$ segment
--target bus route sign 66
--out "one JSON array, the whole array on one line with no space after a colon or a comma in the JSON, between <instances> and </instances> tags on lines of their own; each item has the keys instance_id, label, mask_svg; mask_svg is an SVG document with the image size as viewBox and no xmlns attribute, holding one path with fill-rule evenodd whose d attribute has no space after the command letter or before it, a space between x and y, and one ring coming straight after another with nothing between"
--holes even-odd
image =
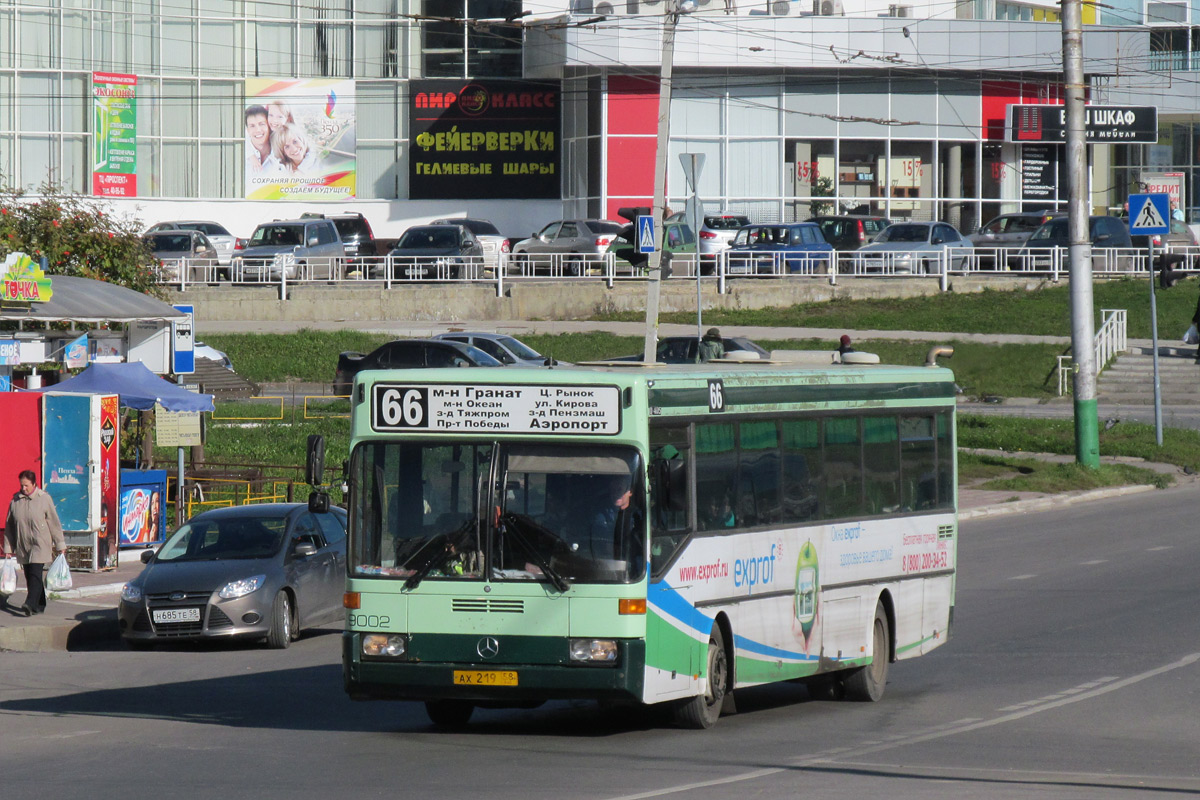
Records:
<instances>
[{"instance_id":1,"label":"bus route sign 66","mask_svg":"<svg viewBox=\"0 0 1200 800\"><path fill-rule=\"evenodd\" d=\"M430 427L429 416L428 387L404 386L378 384L373 387L371 410L371 425L373 430L404 429L426 429Z\"/></svg>"}]
</instances>

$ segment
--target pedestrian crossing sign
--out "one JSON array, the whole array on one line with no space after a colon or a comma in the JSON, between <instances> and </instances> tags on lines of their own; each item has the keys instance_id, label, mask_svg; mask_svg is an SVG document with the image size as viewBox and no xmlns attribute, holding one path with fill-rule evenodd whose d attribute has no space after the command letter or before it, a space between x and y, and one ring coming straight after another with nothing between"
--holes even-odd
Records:
<instances>
[{"instance_id":1,"label":"pedestrian crossing sign","mask_svg":"<svg viewBox=\"0 0 1200 800\"><path fill-rule=\"evenodd\" d=\"M1152 193L1148 194L1130 194L1129 199L1129 226L1131 234L1168 234L1170 230L1170 208L1169 195L1165 193Z\"/></svg>"},{"instance_id":2,"label":"pedestrian crossing sign","mask_svg":"<svg viewBox=\"0 0 1200 800\"><path fill-rule=\"evenodd\" d=\"M636 222L638 249L639 253L644 254L649 254L655 252L656 248L655 235L655 228L652 215L638 215Z\"/></svg>"}]
</instances>

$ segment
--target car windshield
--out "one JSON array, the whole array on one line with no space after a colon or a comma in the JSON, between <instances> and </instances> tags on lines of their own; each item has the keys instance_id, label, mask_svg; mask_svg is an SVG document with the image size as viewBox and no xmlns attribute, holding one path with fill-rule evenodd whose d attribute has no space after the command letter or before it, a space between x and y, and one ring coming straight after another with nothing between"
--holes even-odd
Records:
<instances>
[{"instance_id":1,"label":"car windshield","mask_svg":"<svg viewBox=\"0 0 1200 800\"><path fill-rule=\"evenodd\" d=\"M618 234L622 230L623 225L616 223L604 221L589 221L586 223L589 230L596 234Z\"/></svg>"},{"instance_id":2,"label":"car windshield","mask_svg":"<svg viewBox=\"0 0 1200 800\"><path fill-rule=\"evenodd\" d=\"M183 234L161 234L148 239L148 243L155 252L186 252L190 250L191 246L191 236L185 233Z\"/></svg>"},{"instance_id":3,"label":"car windshield","mask_svg":"<svg viewBox=\"0 0 1200 800\"><path fill-rule=\"evenodd\" d=\"M332 220L340 236L344 240L353 237L362 237L369 236L370 232L365 219L355 217L353 218L335 218Z\"/></svg>"},{"instance_id":4,"label":"car windshield","mask_svg":"<svg viewBox=\"0 0 1200 800\"><path fill-rule=\"evenodd\" d=\"M256 229L252 235L249 246L273 246L288 247L302 244L303 238L303 227L298 225L263 225Z\"/></svg>"},{"instance_id":5,"label":"car windshield","mask_svg":"<svg viewBox=\"0 0 1200 800\"><path fill-rule=\"evenodd\" d=\"M751 223L747 216L711 216L704 219L704 226L712 230L735 230Z\"/></svg>"},{"instance_id":6,"label":"car windshield","mask_svg":"<svg viewBox=\"0 0 1200 800\"><path fill-rule=\"evenodd\" d=\"M633 582L644 575L646 530L642 466L637 452L629 447L546 445L478 441L470 442L369 442L358 445L352 457L351 478L353 486L351 575L403 578L408 586L428 580L546 581L561 589L573 582Z\"/></svg>"},{"instance_id":7,"label":"car windshield","mask_svg":"<svg viewBox=\"0 0 1200 800\"><path fill-rule=\"evenodd\" d=\"M496 340L518 358L523 359L542 359L541 355L513 337L503 337Z\"/></svg>"},{"instance_id":8,"label":"car windshield","mask_svg":"<svg viewBox=\"0 0 1200 800\"><path fill-rule=\"evenodd\" d=\"M882 232L876 240L880 242L907 242L922 243L928 241L930 228L924 225L893 225Z\"/></svg>"},{"instance_id":9,"label":"car windshield","mask_svg":"<svg viewBox=\"0 0 1200 800\"><path fill-rule=\"evenodd\" d=\"M415 228L406 231L398 243L397 249L419 249L430 248L443 249L454 248L459 245L459 234L456 228Z\"/></svg>"},{"instance_id":10,"label":"car windshield","mask_svg":"<svg viewBox=\"0 0 1200 800\"><path fill-rule=\"evenodd\" d=\"M491 223L485 220L478 220L466 219L459 223L476 235L487 235L496 236L501 235L498 229Z\"/></svg>"},{"instance_id":11,"label":"car windshield","mask_svg":"<svg viewBox=\"0 0 1200 800\"><path fill-rule=\"evenodd\" d=\"M254 559L270 557L280 550L286 530L286 516L241 516L229 515L209 518L199 517L183 525L168 539L155 556L155 562L168 562L235 559Z\"/></svg>"},{"instance_id":12,"label":"car windshield","mask_svg":"<svg viewBox=\"0 0 1200 800\"><path fill-rule=\"evenodd\" d=\"M1031 236L1029 240L1030 245L1035 242L1057 240L1062 240L1066 238L1067 228L1067 219L1058 219L1044 224L1035 231Z\"/></svg>"},{"instance_id":13,"label":"car windshield","mask_svg":"<svg viewBox=\"0 0 1200 800\"><path fill-rule=\"evenodd\" d=\"M198 222L196 223L180 223L181 228L200 231L208 236L223 236L227 237L232 236L229 231L219 224L206 222Z\"/></svg>"}]
</instances>

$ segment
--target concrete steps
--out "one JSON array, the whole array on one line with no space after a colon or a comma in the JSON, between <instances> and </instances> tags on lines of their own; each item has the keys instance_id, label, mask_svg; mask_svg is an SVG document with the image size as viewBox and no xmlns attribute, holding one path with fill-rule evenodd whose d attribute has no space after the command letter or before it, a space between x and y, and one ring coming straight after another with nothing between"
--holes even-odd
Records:
<instances>
[{"instance_id":1,"label":"concrete steps","mask_svg":"<svg viewBox=\"0 0 1200 800\"><path fill-rule=\"evenodd\" d=\"M1150 347L1131 347L1130 351L1121 355L1102 372L1097 383L1097 399L1103 402L1133 405L1152 405L1154 401L1153 353ZM1167 405L1190 405L1200 403L1200 365L1194 363L1196 352L1195 347L1159 345L1159 373L1162 404Z\"/></svg>"}]
</instances>

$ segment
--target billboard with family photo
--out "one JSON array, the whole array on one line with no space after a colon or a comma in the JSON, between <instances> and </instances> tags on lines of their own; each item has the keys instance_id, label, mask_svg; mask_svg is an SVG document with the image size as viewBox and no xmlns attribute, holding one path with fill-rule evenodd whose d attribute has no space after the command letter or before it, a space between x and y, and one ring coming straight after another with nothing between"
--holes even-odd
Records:
<instances>
[{"instance_id":1,"label":"billboard with family photo","mask_svg":"<svg viewBox=\"0 0 1200 800\"><path fill-rule=\"evenodd\" d=\"M354 198L356 193L356 121L354 81L321 79L277 80L255 78L245 80L246 106L243 113L246 152L245 171L245 198L259 200L337 200Z\"/></svg>"}]
</instances>

